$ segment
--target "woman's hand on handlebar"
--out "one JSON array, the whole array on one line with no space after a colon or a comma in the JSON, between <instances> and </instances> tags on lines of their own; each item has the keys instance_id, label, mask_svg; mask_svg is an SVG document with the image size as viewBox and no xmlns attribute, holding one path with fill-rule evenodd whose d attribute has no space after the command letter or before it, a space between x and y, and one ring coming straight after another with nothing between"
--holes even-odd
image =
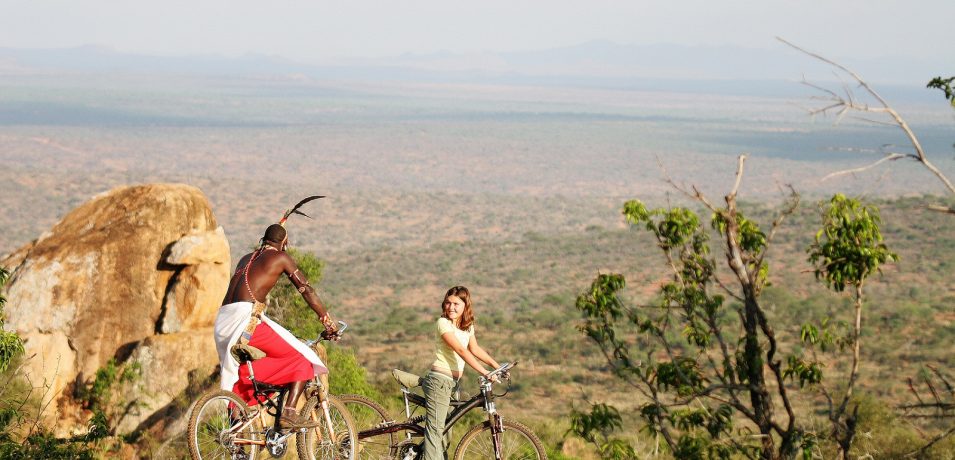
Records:
<instances>
[{"instance_id":1,"label":"woman's hand on handlebar","mask_svg":"<svg viewBox=\"0 0 955 460\"><path fill-rule=\"evenodd\" d=\"M518 363L516 362L508 363L506 362L501 366L486 374L481 379L489 380L496 383L501 381L502 379L506 380L510 378L509 373L510 369Z\"/></svg>"}]
</instances>

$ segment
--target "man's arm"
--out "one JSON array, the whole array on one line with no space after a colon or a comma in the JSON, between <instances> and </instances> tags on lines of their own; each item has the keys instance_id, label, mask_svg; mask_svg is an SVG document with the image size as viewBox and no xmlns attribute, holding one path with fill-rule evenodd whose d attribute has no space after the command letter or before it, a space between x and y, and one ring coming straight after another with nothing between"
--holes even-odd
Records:
<instances>
[{"instance_id":1,"label":"man's arm","mask_svg":"<svg viewBox=\"0 0 955 460\"><path fill-rule=\"evenodd\" d=\"M335 333L337 330L337 325L328 313L324 304L314 289L309 283L307 279L294 262L290 256L291 266L286 269L286 274L291 282L295 287L309 306L318 316L323 325L328 332Z\"/></svg>"}]
</instances>

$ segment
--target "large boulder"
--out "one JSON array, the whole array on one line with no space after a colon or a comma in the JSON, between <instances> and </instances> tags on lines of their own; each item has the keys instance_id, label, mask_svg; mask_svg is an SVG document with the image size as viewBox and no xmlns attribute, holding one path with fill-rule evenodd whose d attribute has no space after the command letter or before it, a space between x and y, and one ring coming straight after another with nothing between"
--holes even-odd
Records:
<instances>
[{"instance_id":1,"label":"large boulder","mask_svg":"<svg viewBox=\"0 0 955 460\"><path fill-rule=\"evenodd\" d=\"M117 188L99 195L72 211L42 237L0 261L12 273L6 289L6 329L16 331L25 341L27 361L25 371L34 385L47 384L50 389L48 398L57 400L46 414L49 420L57 420L59 431L84 422L72 396L80 386L88 384L97 371L113 359L123 362L132 355L147 356L141 349L145 340L158 334L185 334L170 343L183 343L178 360L163 358L168 374L187 373L197 367L213 367L217 360L213 351L195 344L204 333L211 347L211 324L228 284L230 263L228 242L216 221L206 196L196 187L177 184L155 184ZM165 381L159 389L144 389L152 394L177 391ZM160 341L153 340L149 345L153 350Z\"/></svg>"},{"instance_id":2,"label":"large boulder","mask_svg":"<svg viewBox=\"0 0 955 460\"><path fill-rule=\"evenodd\" d=\"M118 423L117 432L127 433L142 429L150 429L168 435L167 424L184 423L183 416L192 402L191 398L204 389L211 376L219 377L214 368L218 360L210 328L198 330L151 336L140 343L133 352L128 362L137 364L139 371L139 380L131 385L123 385L118 400L136 402ZM173 432L183 430L185 426L173 426Z\"/></svg>"}]
</instances>

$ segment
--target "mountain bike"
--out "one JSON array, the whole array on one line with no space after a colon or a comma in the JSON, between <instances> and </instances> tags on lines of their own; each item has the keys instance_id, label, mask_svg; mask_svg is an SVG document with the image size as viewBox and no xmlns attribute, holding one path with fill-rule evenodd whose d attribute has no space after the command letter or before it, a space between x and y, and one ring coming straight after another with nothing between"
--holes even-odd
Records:
<instances>
[{"instance_id":1,"label":"mountain bike","mask_svg":"<svg viewBox=\"0 0 955 460\"><path fill-rule=\"evenodd\" d=\"M356 437L355 424L345 405L337 398L327 393L327 389L318 376L308 382L304 394L307 398L302 413L311 420L320 422L316 428L294 430L282 428L278 422L288 389L287 385L275 386L256 380L251 364L257 357L257 350L246 345L232 348L240 364L247 366L258 404L252 407L230 390L214 390L204 395L197 401L190 414L187 435L191 458L195 460L217 459L254 460L263 449L275 458L283 457L289 446L288 439L296 434L296 446L299 459L306 460L356 459L356 445L350 441ZM321 336L314 340L304 342L311 348L328 337ZM348 325L340 321L337 335L341 337Z\"/></svg>"},{"instance_id":2,"label":"mountain bike","mask_svg":"<svg viewBox=\"0 0 955 460\"><path fill-rule=\"evenodd\" d=\"M505 396L510 378L509 371L517 363L506 363L480 379L480 393L466 400L452 399L445 430L446 437L465 414L480 407L487 413L487 421L472 426L461 439L454 453L453 460L480 459L510 460L517 459L548 459L542 443L533 431L521 423L503 417L497 412L495 399ZM413 460L421 458L423 437L425 432L425 414L413 415L413 410L423 408L427 405L424 396L411 391L421 385L419 376L395 369L393 375L400 385L404 400L406 420L397 421L389 416L386 409L372 399L359 395L342 395L338 397L355 419L358 429L357 440L358 460ZM500 377L505 386L505 392L494 394L494 376Z\"/></svg>"}]
</instances>

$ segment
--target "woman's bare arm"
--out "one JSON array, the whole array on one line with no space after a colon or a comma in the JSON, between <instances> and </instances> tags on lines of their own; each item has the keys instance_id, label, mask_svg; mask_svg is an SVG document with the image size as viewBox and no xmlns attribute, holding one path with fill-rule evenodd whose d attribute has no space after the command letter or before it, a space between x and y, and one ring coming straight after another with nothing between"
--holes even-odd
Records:
<instances>
[{"instance_id":1,"label":"woman's bare arm","mask_svg":"<svg viewBox=\"0 0 955 460\"><path fill-rule=\"evenodd\" d=\"M500 364L489 355L478 343L475 335L473 335L469 343L468 348L471 353L478 359L495 369L499 368Z\"/></svg>"},{"instance_id":2,"label":"woman's bare arm","mask_svg":"<svg viewBox=\"0 0 955 460\"><path fill-rule=\"evenodd\" d=\"M468 349L461 345L455 336L455 332L447 332L441 335L443 341L456 353L463 358L466 363L480 373L481 376L485 376L489 373L475 356Z\"/></svg>"}]
</instances>

